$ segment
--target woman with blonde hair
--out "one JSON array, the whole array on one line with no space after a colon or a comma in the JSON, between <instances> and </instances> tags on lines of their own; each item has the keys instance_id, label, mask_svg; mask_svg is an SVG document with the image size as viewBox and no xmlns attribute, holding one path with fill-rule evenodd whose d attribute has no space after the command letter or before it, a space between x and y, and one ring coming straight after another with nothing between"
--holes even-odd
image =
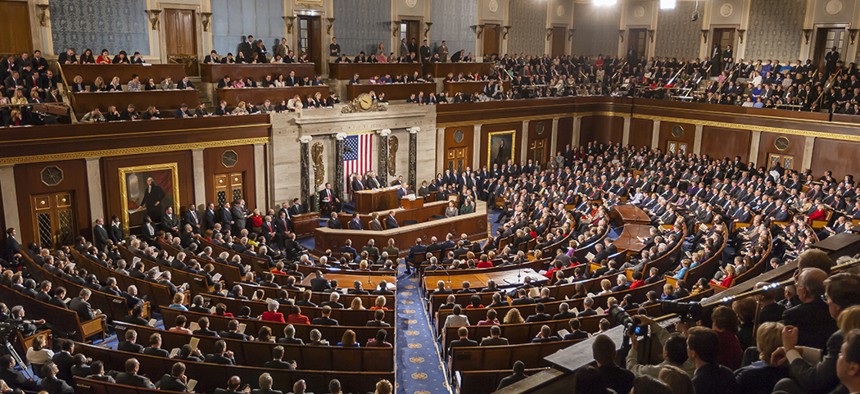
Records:
<instances>
[{"instance_id":1,"label":"woman with blonde hair","mask_svg":"<svg viewBox=\"0 0 860 394\"><path fill-rule=\"evenodd\" d=\"M236 107L231 111L231 115L248 115L249 113L245 101L240 101Z\"/></svg>"},{"instance_id":2,"label":"woman with blonde hair","mask_svg":"<svg viewBox=\"0 0 860 394\"><path fill-rule=\"evenodd\" d=\"M385 306L387 301L386 300L385 296L379 295L381 296L376 297L373 308L372 306L370 310L375 310L379 309L384 310L388 310Z\"/></svg>"},{"instance_id":3,"label":"woman with blonde hair","mask_svg":"<svg viewBox=\"0 0 860 394\"><path fill-rule=\"evenodd\" d=\"M518 308L513 308L508 311L503 320L503 324L516 324L525 323Z\"/></svg>"},{"instance_id":4,"label":"woman with blonde hair","mask_svg":"<svg viewBox=\"0 0 860 394\"><path fill-rule=\"evenodd\" d=\"M839 329L842 333L847 333L854 329L860 329L860 305L853 305L841 311L837 319L837 325Z\"/></svg>"},{"instance_id":5,"label":"woman with blonde hair","mask_svg":"<svg viewBox=\"0 0 860 394\"><path fill-rule=\"evenodd\" d=\"M373 394L392 394L393 390L392 384L387 380L383 379L378 382L377 381L376 388Z\"/></svg>"},{"instance_id":6,"label":"woman with blonde hair","mask_svg":"<svg viewBox=\"0 0 860 394\"><path fill-rule=\"evenodd\" d=\"M689 375L680 368L672 365L664 365L658 375L658 379L669 386L674 394L694 394L695 390Z\"/></svg>"},{"instance_id":7,"label":"woman with blonde hair","mask_svg":"<svg viewBox=\"0 0 860 394\"><path fill-rule=\"evenodd\" d=\"M740 387L743 387L745 392L753 394L764 393L771 393L774 387L779 380L783 378L787 378L789 374L786 366L771 365L771 357L775 350L782 345L782 333L785 326L777 322L766 322L759 326L756 332L756 347L759 352L759 360L747 366L741 368L735 371L734 376Z\"/></svg>"},{"instance_id":8,"label":"woman with blonde hair","mask_svg":"<svg viewBox=\"0 0 860 394\"><path fill-rule=\"evenodd\" d=\"M29 103L28 99L26 97L23 92L23 89L17 88L19 89L15 89L11 102L12 105L25 105Z\"/></svg>"},{"instance_id":9,"label":"woman with blonde hair","mask_svg":"<svg viewBox=\"0 0 860 394\"><path fill-rule=\"evenodd\" d=\"M597 294L599 295L606 294L611 292L612 282L608 279L605 279L601 280L600 285L602 290Z\"/></svg>"},{"instance_id":10,"label":"woman with blonde hair","mask_svg":"<svg viewBox=\"0 0 860 394\"><path fill-rule=\"evenodd\" d=\"M349 309L352 310L364 310L367 308L363 307L363 306L361 297L354 297L352 301L351 302Z\"/></svg>"}]
</instances>

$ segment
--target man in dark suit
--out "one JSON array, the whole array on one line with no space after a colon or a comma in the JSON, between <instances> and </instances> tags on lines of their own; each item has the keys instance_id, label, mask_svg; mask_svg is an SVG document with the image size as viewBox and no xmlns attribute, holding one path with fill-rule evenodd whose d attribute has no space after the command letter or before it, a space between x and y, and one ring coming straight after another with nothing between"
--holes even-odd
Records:
<instances>
[{"instance_id":1,"label":"man in dark suit","mask_svg":"<svg viewBox=\"0 0 860 394\"><path fill-rule=\"evenodd\" d=\"M341 229L342 227L338 219L338 215L336 212L332 212L327 224L328 228L335 229Z\"/></svg>"},{"instance_id":2,"label":"man in dark suit","mask_svg":"<svg viewBox=\"0 0 860 394\"><path fill-rule=\"evenodd\" d=\"M498 346L509 345L508 339L501 337L501 330L499 326L493 325L490 329L490 337L483 338L479 346Z\"/></svg>"},{"instance_id":3,"label":"man in dark suit","mask_svg":"<svg viewBox=\"0 0 860 394\"><path fill-rule=\"evenodd\" d=\"M215 206L213 203L209 203L204 214L204 227L200 230L210 230L214 229L216 221Z\"/></svg>"},{"instance_id":4,"label":"man in dark suit","mask_svg":"<svg viewBox=\"0 0 860 394\"><path fill-rule=\"evenodd\" d=\"M160 390L183 392L187 391L187 378L185 375L186 365L181 362L177 362L172 366L170 374L165 374L159 381L156 386Z\"/></svg>"},{"instance_id":5,"label":"man in dark suit","mask_svg":"<svg viewBox=\"0 0 860 394\"><path fill-rule=\"evenodd\" d=\"M451 341L447 350L447 354L451 355L451 350L456 347L470 347L479 346L478 342L474 340L469 339L468 336L469 335L467 327L460 327L458 330L458 339Z\"/></svg>"},{"instance_id":6,"label":"man in dark suit","mask_svg":"<svg viewBox=\"0 0 860 394\"><path fill-rule=\"evenodd\" d=\"M127 359L124 366L125 372L121 372L116 375L116 383L137 387L152 389L156 388L154 384L147 378L137 373L139 370L140 364L138 360L134 358Z\"/></svg>"},{"instance_id":7,"label":"man in dark suit","mask_svg":"<svg viewBox=\"0 0 860 394\"><path fill-rule=\"evenodd\" d=\"M339 211L340 200L336 197L331 189L331 183L326 183L324 189L319 192L319 201L321 209L321 214L325 214L329 212L335 211Z\"/></svg>"},{"instance_id":8,"label":"man in dark suit","mask_svg":"<svg viewBox=\"0 0 860 394\"><path fill-rule=\"evenodd\" d=\"M797 279L797 295L801 304L786 310L782 315L785 326L795 326L799 333L796 345L814 347L822 350L826 347L828 338L837 330L836 322L830 315L827 304L820 298L824 293L824 282L827 278L827 273L817 268L803 268Z\"/></svg>"},{"instance_id":9,"label":"man in dark suit","mask_svg":"<svg viewBox=\"0 0 860 394\"><path fill-rule=\"evenodd\" d=\"M24 376L24 374L15 369L15 362L11 355L3 355L0 359L0 378L10 386L10 388L28 391L38 391L38 384L33 380Z\"/></svg>"},{"instance_id":10,"label":"man in dark suit","mask_svg":"<svg viewBox=\"0 0 860 394\"><path fill-rule=\"evenodd\" d=\"M91 290L84 288L79 291L79 296L72 299L69 304L69 309L74 310L78 315L81 321L89 321L95 318L96 314L88 301L91 296Z\"/></svg>"},{"instance_id":11,"label":"man in dark suit","mask_svg":"<svg viewBox=\"0 0 860 394\"><path fill-rule=\"evenodd\" d=\"M250 215L245 203L245 199L241 199L233 205L231 211L232 217L234 221L233 230L233 234L238 235L241 231L241 230L246 228L246 223L247 219Z\"/></svg>"},{"instance_id":12,"label":"man in dark suit","mask_svg":"<svg viewBox=\"0 0 860 394\"><path fill-rule=\"evenodd\" d=\"M363 227L359 216L358 213L353 213L352 219L350 220L349 225L349 229L352 230L362 230Z\"/></svg>"},{"instance_id":13,"label":"man in dark suit","mask_svg":"<svg viewBox=\"0 0 860 394\"><path fill-rule=\"evenodd\" d=\"M45 391L51 394L73 394L74 390L68 383L60 379L56 376L58 372L58 368L53 362L49 362L43 366L43 376L46 376L42 380L39 386L41 390Z\"/></svg>"},{"instance_id":14,"label":"man in dark suit","mask_svg":"<svg viewBox=\"0 0 860 394\"><path fill-rule=\"evenodd\" d=\"M16 238L16 232L15 228L8 228L6 232L6 236L5 259L8 261L12 261L14 255L23 251L23 248Z\"/></svg>"},{"instance_id":15,"label":"man in dark suit","mask_svg":"<svg viewBox=\"0 0 860 394\"><path fill-rule=\"evenodd\" d=\"M187 209L184 215L184 219L186 224L191 225L193 233L197 234L201 234L201 223L200 218L197 212L196 204L190 204Z\"/></svg>"},{"instance_id":16,"label":"man in dark suit","mask_svg":"<svg viewBox=\"0 0 860 394\"><path fill-rule=\"evenodd\" d=\"M311 289L314 292L322 292L328 289L331 289L331 285L329 281L323 277L323 275L321 271L318 270L314 272L314 278L310 279Z\"/></svg>"},{"instance_id":17,"label":"man in dark suit","mask_svg":"<svg viewBox=\"0 0 860 394\"><path fill-rule=\"evenodd\" d=\"M417 261L418 256L424 256L427 251L427 247L422 244L422 238L416 238L416 244L411 247L409 253L406 258L407 263L406 268L406 273L411 274L413 265L415 267L416 271L420 271L420 263L421 262Z\"/></svg>"},{"instance_id":18,"label":"man in dark suit","mask_svg":"<svg viewBox=\"0 0 860 394\"><path fill-rule=\"evenodd\" d=\"M330 317L332 309L330 306L327 305L322 307L321 316L313 319L311 324L318 325L322 325L335 326L339 325L338 321Z\"/></svg>"},{"instance_id":19,"label":"man in dark suit","mask_svg":"<svg viewBox=\"0 0 860 394\"><path fill-rule=\"evenodd\" d=\"M169 352L166 350L161 348L162 342L161 335L157 333L153 333L149 339L150 346L144 349L143 353L149 355L161 357L169 357ZM128 365L125 366L128 367Z\"/></svg>"},{"instance_id":20,"label":"man in dark suit","mask_svg":"<svg viewBox=\"0 0 860 394\"><path fill-rule=\"evenodd\" d=\"M397 228L400 227L395 217L395 213L392 209L388 214L385 219L385 224L387 229Z\"/></svg>"},{"instance_id":21,"label":"man in dark suit","mask_svg":"<svg viewBox=\"0 0 860 394\"><path fill-rule=\"evenodd\" d=\"M104 227L104 220L101 218L97 218L93 230L93 234L94 244L99 251L103 251L109 239L108 233Z\"/></svg>"},{"instance_id":22,"label":"man in dark suit","mask_svg":"<svg viewBox=\"0 0 860 394\"><path fill-rule=\"evenodd\" d=\"M285 350L283 346L275 346L272 350L273 359L265 362L264 364L264 368L273 369L291 370L295 370L296 365L295 361L284 361L283 358Z\"/></svg>"},{"instance_id":23,"label":"man in dark suit","mask_svg":"<svg viewBox=\"0 0 860 394\"><path fill-rule=\"evenodd\" d=\"M161 227L163 231L178 235L179 231L180 222L178 217L174 213L172 207L168 206L165 210L165 212L161 219Z\"/></svg>"},{"instance_id":24,"label":"man in dark suit","mask_svg":"<svg viewBox=\"0 0 860 394\"><path fill-rule=\"evenodd\" d=\"M222 231L232 230L234 222L233 216L231 210L231 203L224 203L220 211L220 219L222 227Z\"/></svg>"},{"instance_id":25,"label":"man in dark suit","mask_svg":"<svg viewBox=\"0 0 860 394\"><path fill-rule=\"evenodd\" d=\"M218 340L215 344L215 352L206 356L204 362L209 363L214 363L224 365L236 365L235 361L233 357L233 351L226 351L227 343L223 340Z\"/></svg>"},{"instance_id":26,"label":"man in dark suit","mask_svg":"<svg viewBox=\"0 0 860 394\"><path fill-rule=\"evenodd\" d=\"M357 191L364 190L365 186L360 177L356 175L354 175L351 184L351 188L353 191Z\"/></svg>"},{"instance_id":27,"label":"man in dark suit","mask_svg":"<svg viewBox=\"0 0 860 394\"><path fill-rule=\"evenodd\" d=\"M210 55L207 55L204 59L204 63L207 64L214 63L216 64L221 63L222 59L221 56L218 55L217 51L213 49L210 53Z\"/></svg>"},{"instance_id":28,"label":"man in dark suit","mask_svg":"<svg viewBox=\"0 0 860 394\"><path fill-rule=\"evenodd\" d=\"M144 351L144 347L136 343L137 337L137 331L130 329L125 331L125 340L118 343L117 350L122 351L134 353L141 353Z\"/></svg>"},{"instance_id":29,"label":"man in dark suit","mask_svg":"<svg viewBox=\"0 0 860 394\"><path fill-rule=\"evenodd\" d=\"M141 206L145 207L147 215L154 220L162 218L162 208L161 203L165 196L165 193L161 187L157 184L155 182L153 177L147 177L146 182L146 186L143 197L141 201Z\"/></svg>"},{"instance_id":30,"label":"man in dark suit","mask_svg":"<svg viewBox=\"0 0 860 394\"><path fill-rule=\"evenodd\" d=\"M119 244L123 242L124 238L124 234L121 221L118 216L114 215L111 220L112 220L111 225L109 231L109 237L115 244Z\"/></svg>"},{"instance_id":31,"label":"man in dark suit","mask_svg":"<svg viewBox=\"0 0 860 394\"><path fill-rule=\"evenodd\" d=\"M63 340L61 347L61 351L57 353L53 356L51 361L55 364L58 370L57 375L58 378L63 380L70 384L74 384L74 382L71 370L75 363L73 354L74 352L74 342L67 340Z\"/></svg>"},{"instance_id":32,"label":"man in dark suit","mask_svg":"<svg viewBox=\"0 0 860 394\"><path fill-rule=\"evenodd\" d=\"M254 38L252 35L248 35L247 38L243 37L243 41L238 47L238 52L242 53L246 61L251 61L254 51Z\"/></svg>"},{"instance_id":33,"label":"man in dark suit","mask_svg":"<svg viewBox=\"0 0 860 394\"><path fill-rule=\"evenodd\" d=\"M737 394L741 392L738 388L731 369L718 364L718 352L720 348L719 337L713 330L703 327L695 327L688 331L687 338L688 355L696 367L692 381L696 393L707 394L715 393Z\"/></svg>"},{"instance_id":34,"label":"man in dark suit","mask_svg":"<svg viewBox=\"0 0 860 394\"><path fill-rule=\"evenodd\" d=\"M513 364L512 374L506 377L501 380L497 389L498 390L511 385L527 377L524 372L525 370L525 365L522 361L518 360Z\"/></svg>"}]
</instances>

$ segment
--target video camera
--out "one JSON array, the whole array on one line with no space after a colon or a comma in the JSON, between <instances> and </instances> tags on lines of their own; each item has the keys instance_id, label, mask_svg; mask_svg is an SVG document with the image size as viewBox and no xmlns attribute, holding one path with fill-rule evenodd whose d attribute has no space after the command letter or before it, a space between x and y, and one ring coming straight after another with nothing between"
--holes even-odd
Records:
<instances>
[{"instance_id":1,"label":"video camera","mask_svg":"<svg viewBox=\"0 0 860 394\"><path fill-rule=\"evenodd\" d=\"M708 323L710 319L710 311L711 307L706 307L697 302L685 302L668 300L661 303L663 313L673 313L679 315L684 322L696 322L701 321Z\"/></svg>"},{"instance_id":2,"label":"video camera","mask_svg":"<svg viewBox=\"0 0 860 394\"><path fill-rule=\"evenodd\" d=\"M643 325L641 320L630 316L624 309L617 305L613 305L609 310L609 314L615 322L625 327L627 333L631 332L637 336L647 336L649 331L649 325Z\"/></svg>"}]
</instances>

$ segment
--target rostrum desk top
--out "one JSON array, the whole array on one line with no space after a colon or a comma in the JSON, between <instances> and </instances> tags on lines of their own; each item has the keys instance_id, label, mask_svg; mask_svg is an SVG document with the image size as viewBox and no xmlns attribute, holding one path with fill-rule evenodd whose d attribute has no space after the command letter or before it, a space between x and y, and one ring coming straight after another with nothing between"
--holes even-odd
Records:
<instances>
[{"instance_id":1,"label":"rostrum desk top","mask_svg":"<svg viewBox=\"0 0 860 394\"><path fill-rule=\"evenodd\" d=\"M475 270L471 273L457 274L449 276L445 275L443 271L435 271L433 275L425 275L424 282L426 291L431 292L437 288L437 282L441 280L446 283L446 287L455 290L462 289L462 283L467 280L470 284L470 288L478 290L487 286L488 281L493 280L499 288L512 287L522 284L527 276L531 277L532 283L539 283L547 280L547 278L530 268L519 270L515 269L500 271L495 271L481 272L481 270Z\"/></svg>"},{"instance_id":2,"label":"rostrum desk top","mask_svg":"<svg viewBox=\"0 0 860 394\"><path fill-rule=\"evenodd\" d=\"M384 211L400 207L398 196L398 189L401 187L389 187L387 188L375 189L357 190L353 191L353 199L356 211L360 213L368 213L380 211Z\"/></svg>"}]
</instances>

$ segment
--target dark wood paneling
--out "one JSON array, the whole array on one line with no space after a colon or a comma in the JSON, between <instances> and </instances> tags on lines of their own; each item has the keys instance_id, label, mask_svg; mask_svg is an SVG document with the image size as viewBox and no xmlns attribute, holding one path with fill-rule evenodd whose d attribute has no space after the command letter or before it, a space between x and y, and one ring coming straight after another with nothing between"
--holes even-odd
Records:
<instances>
[{"instance_id":1,"label":"dark wood paneling","mask_svg":"<svg viewBox=\"0 0 860 394\"><path fill-rule=\"evenodd\" d=\"M376 75L381 76L389 74L393 77L399 75L411 75L415 72L422 73L421 64L417 63L329 63L330 75L331 78L341 80L350 80L357 73L360 79L368 79Z\"/></svg>"},{"instance_id":2,"label":"dark wood paneling","mask_svg":"<svg viewBox=\"0 0 860 394\"><path fill-rule=\"evenodd\" d=\"M565 117L559 119L557 130L557 139L556 152L552 152L553 156L554 155L561 150L563 152L568 144L572 144L573 124L573 118L569 117Z\"/></svg>"},{"instance_id":3,"label":"dark wood paneling","mask_svg":"<svg viewBox=\"0 0 860 394\"><path fill-rule=\"evenodd\" d=\"M457 127L449 127L445 129L444 138L444 147L442 167L444 172L447 162L447 153L449 149L460 148L465 148L466 156L464 160L466 164L464 166L472 167L473 158L475 153L474 140L474 126L459 126ZM455 139L455 134L457 130L461 130L463 133L463 138L461 142L457 143Z\"/></svg>"},{"instance_id":4,"label":"dark wood paneling","mask_svg":"<svg viewBox=\"0 0 860 394\"><path fill-rule=\"evenodd\" d=\"M746 162L749 158L749 154L751 135L750 131L745 130L711 127L704 127L702 131L702 136L701 153L706 154L715 159L721 159L725 157L734 158L734 156L740 156L742 162Z\"/></svg>"},{"instance_id":5,"label":"dark wood paneling","mask_svg":"<svg viewBox=\"0 0 860 394\"><path fill-rule=\"evenodd\" d=\"M206 192L206 204L215 202L215 191L214 176L221 174L232 174L241 173L243 176L243 188L246 205L250 211L256 207L255 170L254 146L250 145L238 146L220 148L204 149L205 186ZM237 152L238 160L234 166L230 168L225 167L222 163L222 156L224 152L230 150ZM204 201L194 201L199 205L204 203ZM266 207L261 207L263 212Z\"/></svg>"},{"instance_id":6,"label":"dark wood paneling","mask_svg":"<svg viewBox=\"0 0 860 394\"><path fill-rule=\"evenodd\" d=\"M802 170L800 167L802 162L805 143L805 137L797 135L793 135L762 132L759 145L759 149L757 155L757 166L768 166L767 158L769 153L792 156L795 162L795 169ZM775 141L780 137L786 137L789 141L788 148L784 151L779 151L775 146Z\"/></svg>"},{"instance_id":7,"label":"dark wood paneling","mask_svg":"<svg viewBox=\"0 0 860 394\"><path fill-rule=\"evenodd\" d=\"M623 117L599 115L600 116L586 116L582 118L580 126L580 144L584 145L588 142L605 142L620 143L623 138Z\"/></svg>"},{"instance_id":8,"label":"dark wood paneling","mask_svg":"<svg viewBox=\"0 0 860 394\"><path fill-rule=\"evenodd\" d=\"M447 93L449 97L453 97L456 93L471 94L482 92L489 82L487 81L469 81L453 82L445 81L443 84L443 90ZM503 81L502 85L505 92L511 89L511 85L510 81Z\"/></svg>"},{"instance_id":9,"label":"dark wood paneling","mask_svg":"<svg viewBox=\"0 0 860 394\"><path fill-rule=\"evenodd\" d=\"M102 159L102 167L103 187L106 199L106 217L116 215L122 218L122 211L120 195L120 189L119 168L172 163L177 163L179 196L179 207L194 201L193 186L194 185L192 151L188 151L113 157Z\"/></svg>"},{"instance_id":10,"label":"dark wood paneling","mask_svg":"<svg viewBox=\"0 0 860 394\"><path fill-rule=\"evenodd\" d=\"M257 105L263 104L266 99L271 100L272 105L276 106L283 100L289 100L298 94L304 101L308 96L313 97L317 91L321 93L323 100L329 96L330 90L328 86L324 85L322 86L310 86L290 87L276 88L272 87L268 88L219 89L217 89L218 100L225 100L229 106L234 106L243 101Z\"/></svg>"},{"instance_id":11,"label":"dark wood paneling","mask_svg":"<svg viewBox=\"0 0 860 394\"><path fill-rule=\"evenodd\" d=\"M115 64L111 65L95 64L66 64L61 66L62 71L67 83L72 83L75 76L81 76L85 84L91 84L99 76L103 78L108 85L114 76L119 77L122 84L125 84L132 79L133 74L139 75L142 82L146 82L149 78L153 78L156 83L160 83L165 77L170 77L174 83L179 82L185 75L185 70L183 64L165 64L149 65L145 66L137 64Z\"/></svg>"},{"instance_id":12,"label":"dark wood paneling","mask_svg":"<svg viewBox=\"0 0 860 394\"><path fill-rule=\"evenodd\" d=\"M544 139L543 157L538 158L538 162L542 164L547 162L550 157L554 156L554 153L550 151L551 146L552 124L552 119L546 119L542 120L533 120L529 122L528 141L529 147L534 140ZM539 124L542 128L540 133L538 132Z\"/></svg>"},{"instance_id":13,"label":"dark wood paneling","mask_svg":"<svg viewBox=\"0 0 860 394\"><path fill-rule=\"evenodd\" d=\"M431 93L436 93L436 83L408 83L406 84L378 84L372 85L368 84L356 85L347 85L347 99L351 100L363 93L368 93L372 91L378 95L384 92L386 100L404 100L408 98L413 94L417 96L419 92L424 92L426 98Z\"/></svg>"},{"instance_id":14,"label":"dark wood paneling","mask_svg":"<svg viewBox=\"0 0 860 394\"><path fill-rule=\"evenodd\" d=\"M667 141L671 140L673 141L684 142L688 144L688 152L692 152L695 138L695 125L686 123L681 123L664 121L660 123L659 139L658 148L663 151L666 151L667 147ZM677 125L681 126L683 129L683 134L679 137L672 135L672 128Z\"/></svg>"},{"instance_id":15,"label":"dark wood paneling","mask_svg":"<svg viewBox=\"0 0 860 394\"><path fill-rule=\"evenodd\" d=\"M66 192L71 193L74 210L74 222L78 234L91 238L92 229L90 211L86 164L85 160L70 160L47 163L19 164L14 167L15 183L17 190L17 201L21 227L18 231L19 239L26 243L35 242L35 231L34 210L31 196L43 194ZM59 167L63 172L63 181L56 186L48 186L41 182L40 172L48 165Z\"/></svg>"},{"instance_id":16,"label":"dark wood paneling","mask_svg":"<svg viewBox=\"0 0 860 394\"><path fill-rule=\"evenodd\" d=\"M33 53L33 43L28 9L30 2L12 1L0 1L0 37L4 37L0 42L0 54L14 54L19 55L23 52Z\"/></svg>"},{"instance_id":17,"label":"dark wood paneling","mask_svg":"<svg viewBox=\"0 0 860 394\"><path fill-rule=\"evenodd\" d=\"M282 64L268 63L266 64L200 64L202 78L202 82L217 83L225 76L229 76L234 80L239 77L244 78L251 78L255 81L260 81L264 80L266 75L273 75L273 79L277 79L277 75L281 74L287 77L291 71L295 71L297 77L302 78L306 76L312 77L315 75L313 63L298 63Z\"/></svg>"},{"instance_id":18,"label":"dark wood paneling","mask_svg":"<svg viewBox=\"0 0 860 394\"><path fill-rule=\"evenodd\" d=\"M812 155L812 160L811 169L816 176L822 175L825 171L830 170L833 172L833 176L839 179L848 174L857 175L860 171L860 161L856 160L857 152L860 151L860 143L836 140L824 138L816 138Z\"/></svg>"},{"instance_id":19,"label":"dark wood paneling","mask_svg":"<svg viewBox=\"0 0 860 394\"><path fill-rule=\"evenodd\" d=\"M513 155L515 163L519 163L522 159L520 152L521 152L522 136L522 123L516 122L504 123L481 126L480 163L481 167L487 166L488 154L489 133L493 132L515 130L515 143ZM492 166L488 166L488 170L492 168Z\"/></svg>"},{"instance_id":20,"label":"dark wood paneling","mask_svg":"<svg viewBox=\"0 0 860 394\"><path fill-rule=\"evenodd\" d=\"M160 112L159 118L174 117L174 111L184 103L192 110L196 108L199 102L198 90L175 90L169 91L153 90L151 91L129 92L101 92L93 93L89 92L73 93L72 102L76 113L81 117L95 108L99 108L104 113L110 105L115 105L119 111L125 108L132 103L136 110L142 113L147 110L149 106L155 106Z\"/></svg>"},{"instance_id":21,"label":"dark wood paneling","mask_svg":"<svg viewBox=\"0 0 860 394\"><path fill-rule=\"evenodd\" d=\"M648 119L634 119L631 120L631 124L629 140L629 144L636 147L651 146L653 135L653 121Z\"/></svg>"},{"instance_id":22,"label":"dark wood paneling","mask_svg":"<svg viewBox=\"0 0 860 394\"><path fill-rule=\"evenodd\" d=\"M432 63L430 69L432 76L439 78L444 78L450 73L455 76L461 73L466 74L470 74L477 73L481 75L486 75L493 72L494 64L492 63L452 63Z\"/></svg>"}]
</instances>

